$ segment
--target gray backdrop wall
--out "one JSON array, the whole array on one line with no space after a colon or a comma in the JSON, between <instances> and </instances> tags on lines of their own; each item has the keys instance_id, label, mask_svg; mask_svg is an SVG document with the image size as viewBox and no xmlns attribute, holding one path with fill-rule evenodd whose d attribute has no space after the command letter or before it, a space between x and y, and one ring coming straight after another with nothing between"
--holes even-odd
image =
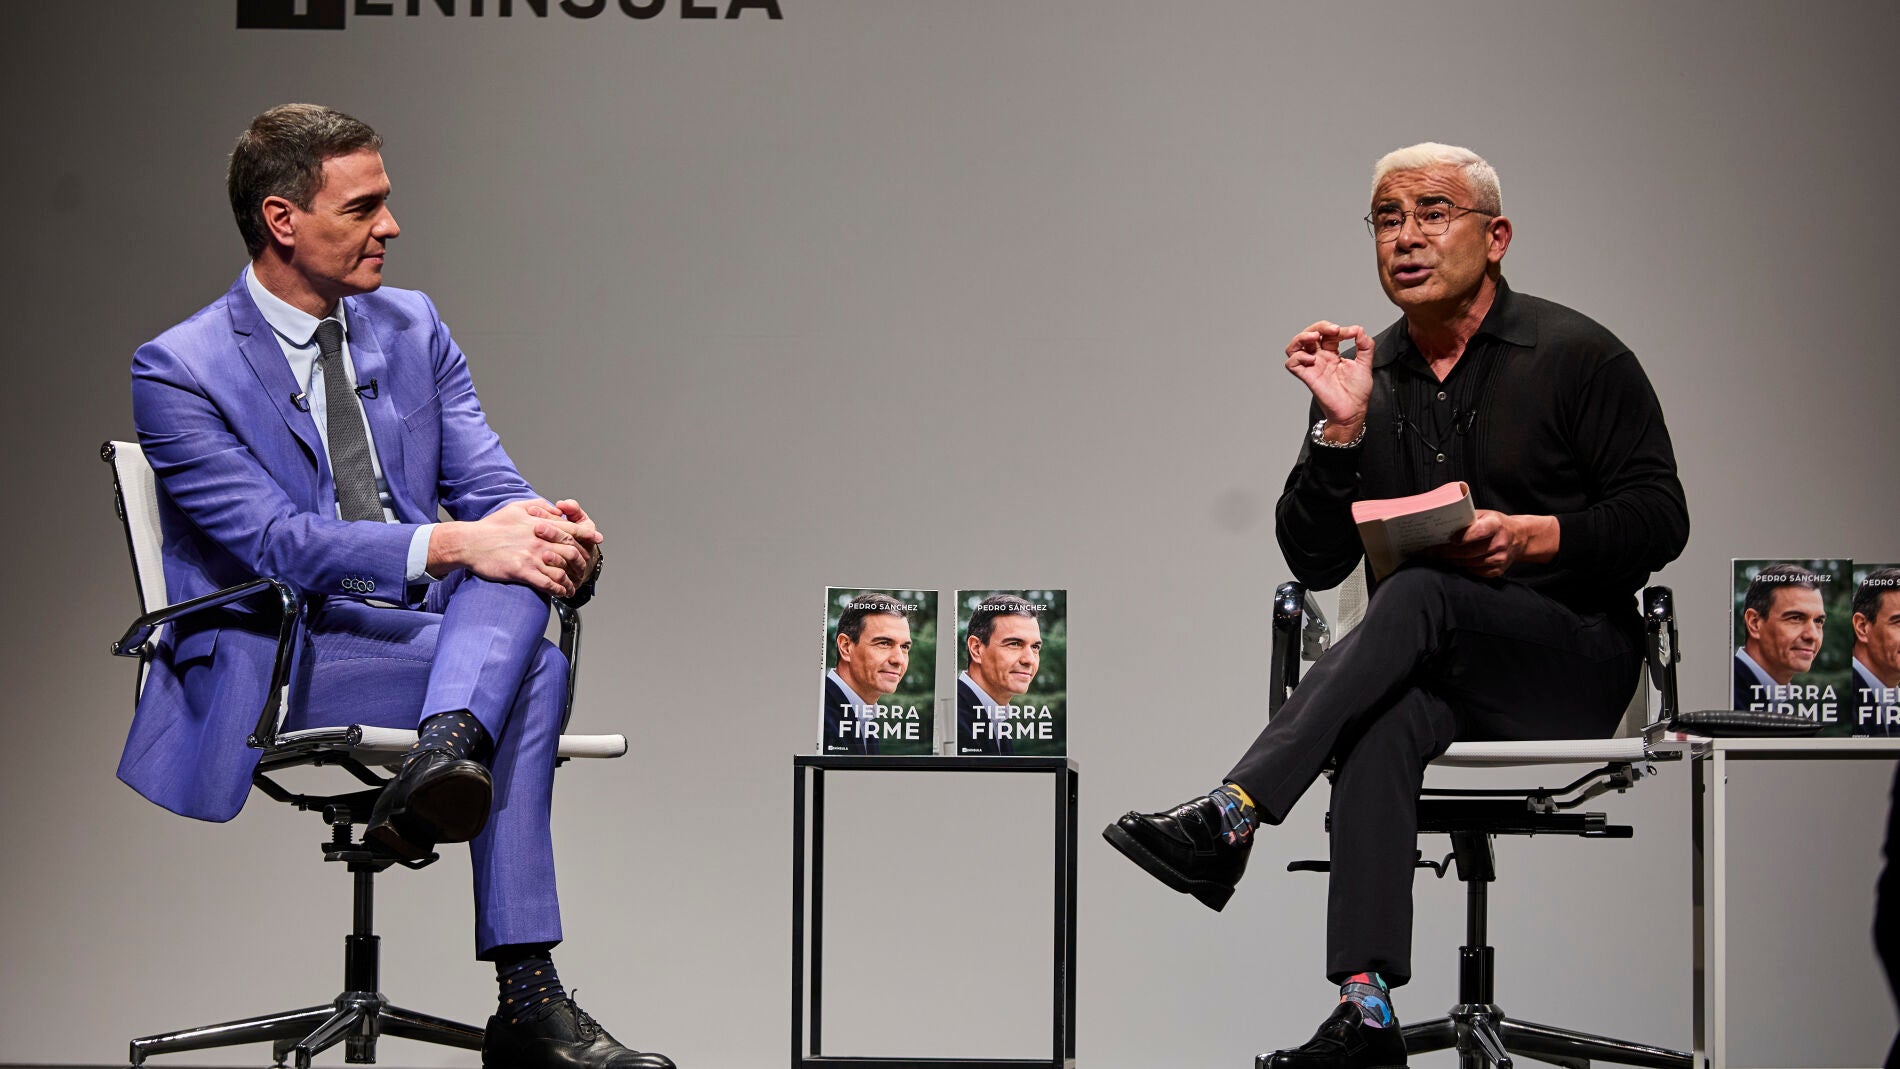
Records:
<instances>
[{"instance_id":1,"label":"gray backdrop wall","mask_svg":"<svg viewBox=\"0 0 1900 1069\"><path fill-rule=\"evenodd\" d=\"M1598 317L1640 353L1669 414L1696 525L1687 554L1663 574L1683 603L1689 703L1722 702L1728 558L1792 553L1900 560L1892 493L1900 378L1882 295L1892 282L1896 14L1885 4L910 3L782 0L783 19L573 18L439 13L352 19L344 32L237 31L231 1L8 5L4 51L7 378L0 426L13 483L0 759L0 1062L111 1062L131 1034L327 999L337 984L348 880L317 861L315 821L260 802L227 827L171 818L114 781L133 669L105 652L135 606L97 444L130 431L126 367L134 346L218 295L243 264L220 185L228 145L253 113L283 100L325 101L381 129L401 224L388 279L431 292L466 350L494 425L539 487L589 502L612 543L609 595L592 608L579 723L635 737L628 760L565 770L555 813L568 929L562 973L611 1029L697 1069L782 1063L789 987L789 756L812 745L819 592L826 584L1065 586L1072 592L1072 751L1083 767L1079 1056L1089 1066L1228 1065L1307 1035L1332 998L1320 975L1323 879L1279 871L1324 849L1319 795L1265 841L1242 893L1219 917L1161 889L1093 838L1121 810L1164 806L1211 784L1262 721L1268 591L1286 572L1271 535L1271 506L1304 424L1304 393L1279 367L1284 340L1313 318L1388 323L1362 226L1371 161L1425 137L1472 145L1497 164L1518 236L1506 265L1513 284ZM837 1053L1032 1054L1044 1050L1045 806L1041 787L871 779L838 788L829 1048ZM1889 769L1871 764L1738 775L1736 1053L1754 1064L1873 1064L1895 1025L1866 937ZM1640 825L1633 842L1505 843L1494 924L1510 1011L1681 1046L1691 1035L1688 778L1678 767L1609 807ZM384 879L385 990L417 1008L479 1017L492 983L471 957L465 863ZM1419 1019L1452 1002L1460 888L1421 880L1417 979L1397 1005ZM452 1065L452 1056L392 1043L385 1062Z\"/></svg>"}]
</instances>

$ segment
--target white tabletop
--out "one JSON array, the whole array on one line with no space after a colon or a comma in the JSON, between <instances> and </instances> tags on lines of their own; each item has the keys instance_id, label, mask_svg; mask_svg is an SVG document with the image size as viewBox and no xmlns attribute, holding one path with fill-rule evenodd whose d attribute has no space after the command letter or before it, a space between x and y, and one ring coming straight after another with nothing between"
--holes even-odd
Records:
<instances>
[{"instance_id":1,"label":"white tabletop","mask_svg":"<svg viewBox=\"0 0 1900 1069\"><path fill-rule=\"evenodd\" d=\"M1779 757L1794 758L1835 757L1892 758L1900 755L1900 738L1836 737L1743 738L1737 737L1713 738L1671 733L1663 737L1669 741L1685 743L1696 756L1720 752L1727 755L1768 758Z\"/></svg>"}]
</instances>

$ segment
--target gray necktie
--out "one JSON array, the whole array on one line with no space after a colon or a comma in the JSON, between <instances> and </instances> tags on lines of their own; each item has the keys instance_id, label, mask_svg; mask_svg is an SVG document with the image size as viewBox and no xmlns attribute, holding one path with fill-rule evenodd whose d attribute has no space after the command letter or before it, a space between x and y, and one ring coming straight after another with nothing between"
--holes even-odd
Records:
<instances>
[{"instance_id":1,"label":"gray necktie","mask_svg":"<svg viewBox=\"0 0 1900 1069\"><path fill-rule=\"evenodd\" d=\"M357 395L350 385L342 354L342 326L336 319L325 319L317 328L316 337L320 350L320 365L324 377L329 457L342 519L385 521L385 516L379 498L362 409Z\"/></svg>"}]
</instances>

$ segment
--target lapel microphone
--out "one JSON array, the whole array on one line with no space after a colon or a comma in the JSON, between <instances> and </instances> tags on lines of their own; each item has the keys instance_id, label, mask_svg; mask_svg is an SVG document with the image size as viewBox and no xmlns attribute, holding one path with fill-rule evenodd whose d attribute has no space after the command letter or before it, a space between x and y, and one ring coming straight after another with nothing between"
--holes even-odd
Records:
<instances>
[{"instance_id":1,"label":"lapel microphone","mask_svg":"<svg viewBox=\"0 0 1900 1069\"><path fill-rule=\"evenodd\" d=\"M360 398L375 399L379 398L379 387L378 380L373 377L368 384L354 387L354 391ZM307 393L300 392L289 395L290 403L299 411L307 413L311 411Z\"/></svg>"}]
</instances>

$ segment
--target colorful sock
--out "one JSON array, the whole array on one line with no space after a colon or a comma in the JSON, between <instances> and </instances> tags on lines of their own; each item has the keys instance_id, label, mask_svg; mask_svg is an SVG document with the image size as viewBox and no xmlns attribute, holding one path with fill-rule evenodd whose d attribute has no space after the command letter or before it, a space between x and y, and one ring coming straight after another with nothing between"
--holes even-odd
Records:
<instances>
[{"instance_id":1,"label":"colorful sock","mask_svg":"<svg viewBox=\"0 0 1900 1069\"><path fill-rule=\"evenodd\" d=\"M1244 845L1248 843L1258 822L1257 810L1248 794L1236 784L1228 783L1208 793L1220 812L1221 830L1229 845Z\"/></svg>"},{"instance_id":2,"label":"colorful sock","mask_svg":"<svg viewBox=\"0 0 1900 1069\"><path fill-rule=\"evenodd\" d=\"M501 947L497 952L496 971L499 990L498 1016L514 1024L537 1020L551 1012L567 997L546 946Z\"/></svg>"},{"instance_id":3,"label":"colorful sock","mask_svg":"<svg viewBox=\"0 0 1900 1069\"><path fill-rule=\"evenodd\" d=\"M1391 1005L1388 986L1378 973L1359 973L1350 977L1341 988L1340 1002L1353 1002L1361 1013L1365 1024L1369 1027L1380 1028L1395 1026L1396 1020Z\"/></svg>"},{"instance_id":4,"label":"colorful sock","mask_svg":"<svg viewBox=\"0 0 1900 1069\"><path fill-rule=\"evenodd\" d=\"M467 759L485 752L488 739L487 733L478 720L468 711L455 711L435 714L423 720L418 727L418 739L409 753L411 757L425 750L440 750L450 753L457 759Z\"/></svg>"}]
</instances>

